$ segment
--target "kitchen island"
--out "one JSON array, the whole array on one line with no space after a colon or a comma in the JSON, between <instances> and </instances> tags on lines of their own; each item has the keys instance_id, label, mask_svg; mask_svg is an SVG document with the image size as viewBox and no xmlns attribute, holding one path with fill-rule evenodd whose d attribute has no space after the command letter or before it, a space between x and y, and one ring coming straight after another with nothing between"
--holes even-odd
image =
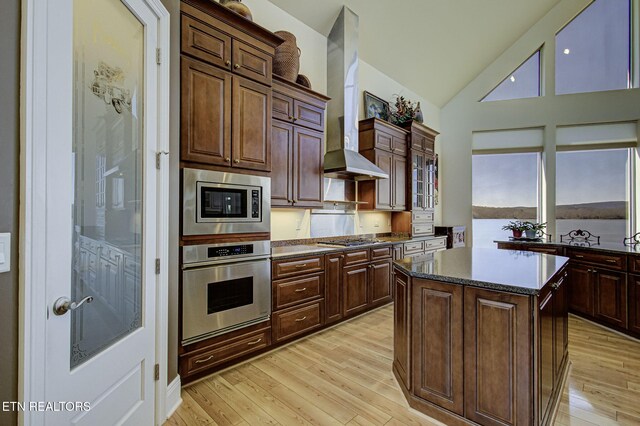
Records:
<instances>
[{"instance_id":1,"label":"kitchen island","mask_svg":"<svg viewBox=\"0 0 640 426\"><path fill-rule=\"evenodd\" d=\"M458 248L432 254L399 260L394 263L395 308L394 313L394 352L393 371L411 407L447 424L456 425L544 425L552 423L568 367L567 324L567 258L539 253L486 249Z\"/></svg>"}]
</instances>

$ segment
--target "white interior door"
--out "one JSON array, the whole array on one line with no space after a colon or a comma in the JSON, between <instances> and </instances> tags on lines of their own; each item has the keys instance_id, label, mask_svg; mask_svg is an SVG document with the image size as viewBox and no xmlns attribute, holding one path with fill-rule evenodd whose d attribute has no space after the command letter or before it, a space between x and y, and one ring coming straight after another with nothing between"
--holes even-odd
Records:
<instances>
[{"instance_id":1,"label":"white interior door","mask_svg":"<svg viewBox=\"0 0 640 426\"><path fill-rule=\"evenodd\" d=\"M47 24L35 30L34 43L46 42L46 57L35 54L33 60L46 67L46 78L26 83L34 106L33 125L27 127L40 128L42 139L33 136L30 157L33 195L27 202L27 226L34 225L27 235L27 257L31 256L33 274L27 279L33 295L35 286L44 294L42 310L25 298L32 311L25 327L27 359L25 384L28 400L54 404L23 416L26 424L65 425L149 425L154 424L156 343L156 277L158 199L155 154L158 150L158 112L159 68L155 62L158 43L158 17L144 0L35 0L28 20Z\"/></svg>"}]
</instances>

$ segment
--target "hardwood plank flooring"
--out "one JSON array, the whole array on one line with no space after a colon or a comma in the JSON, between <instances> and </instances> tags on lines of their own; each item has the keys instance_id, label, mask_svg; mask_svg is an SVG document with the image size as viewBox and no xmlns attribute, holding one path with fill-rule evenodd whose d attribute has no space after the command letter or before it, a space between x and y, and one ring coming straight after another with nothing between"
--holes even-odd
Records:
<instances>
[{"instance_id":1,"label":"hardwood plank flooring","mask_svg":"<svg viewBox=\"0 0 640 426\"><path fill-rule=\"evenodd\" d=\"M443 425L409 408L391 372L393 331L393 307L389 305L375 311L253 359L185 387L182 391L183 403L165 425L339 425ZM565 426L584 425L640 425L640 342L616 334L571 315L569 322L569 349L572 366L559 407L555 425Z\"/></svg>"}]
</instances>

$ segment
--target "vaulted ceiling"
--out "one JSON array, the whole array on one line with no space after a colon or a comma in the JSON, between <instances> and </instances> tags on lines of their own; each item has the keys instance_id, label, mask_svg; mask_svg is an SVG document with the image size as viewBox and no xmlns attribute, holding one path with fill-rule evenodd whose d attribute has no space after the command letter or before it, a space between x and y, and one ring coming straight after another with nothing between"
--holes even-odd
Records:
<instances>
[{"instance_id":1,"label":"vaulted ceiling","mask_svg":"<svg viewBox=\"0 0 640 426\"><path fill-rule=\"evenodd\" d=\"M360 16L360 58L440 107L444 105L561 0L336 0L270 0L326 37L344 4Z\"/></svg>"}]
</instances>

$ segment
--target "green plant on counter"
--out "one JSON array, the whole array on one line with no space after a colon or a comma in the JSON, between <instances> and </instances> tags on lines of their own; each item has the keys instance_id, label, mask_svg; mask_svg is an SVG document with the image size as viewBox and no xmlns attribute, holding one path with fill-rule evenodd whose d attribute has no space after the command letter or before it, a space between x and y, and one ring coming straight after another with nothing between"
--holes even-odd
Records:
<instances>
[{"instance_id":1,"label":"green plant on counter","mask_svg":"<svg viewBox=\"0 0 640 426\"><path fill-rule=\"evenodd\" d=\"M529 223L531 222L514 221L510 221L508 224L503 226L501 230L509 231L507 230L514 231L520 231L520 232L524 231L528 229L528 225L525 225L525 223Z\"/></svg>"}]
</instances>

